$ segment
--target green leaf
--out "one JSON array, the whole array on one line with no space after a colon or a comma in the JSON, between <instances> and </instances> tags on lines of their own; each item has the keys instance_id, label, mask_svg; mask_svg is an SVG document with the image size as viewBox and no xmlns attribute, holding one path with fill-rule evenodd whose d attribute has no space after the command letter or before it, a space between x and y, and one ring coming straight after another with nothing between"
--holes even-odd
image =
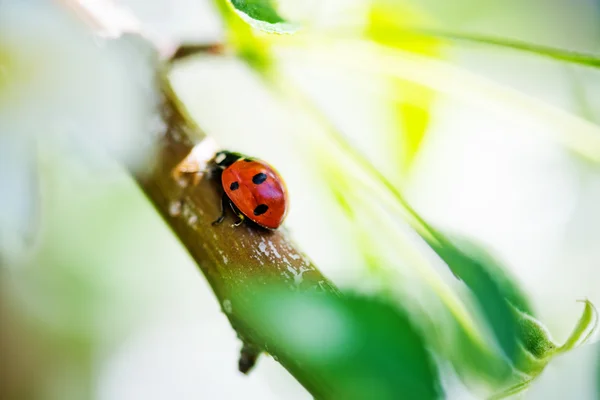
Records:
<instances>
[{"instance_id":1,"label":"green leaf","mask_svg":"<svg viewBox=\"0 0 600 400\"><path fill-rule=\"evenodd\" d=\"M496 386L505 385L509 378L511 378L513 371L511 364L498 352L488 343L477 340L467 331L466 327L461 325L458 321L454 321L443 335L449 335L448 344L442 350L442 354L450 361L460 377L466 382L471 381L474 376Z\"/></svg>"},{"instance_id":2,"label":"green leaf","mask_svg":"<svg viewBox=\"0 0 600 400\"><path fill-rule=\"evenodd\" d=\"M509 277L503 265L482 248L471 241L457 236L451 237L437 230L427 223L407 202L401 192L378 173L379 178L385 187L389 189L403 211L402 215L407 221L449 267L453 273L469 287L483 314L505 355L514 363L518 362L522 357L522 352L519 346L519 316L513 311L513 306L525 313L532 314L532 310L527 298L514 280Z\"/></svg>"},{"instance_id":3,"label":"green leaf","mask_svg":"<svg viewBox=\"0 0 600 400\"><path fill-rule=\"evenodd\" d=\"M374 0L369 11L366 36L376 42L389 47L395 48L429 57L440 57L441 41L435 37L419 36L407 34L406 28L410 26L427 24L428 19L412 5L407 5L400 1L382 0ZM435 98L435 92L429 88L404 79L391 78L391 89L397 93L398 101L393 105L396 111L398 126L402 133L401 149L395 148L394 158L399 158L401 162L400 167L403 173L408 172L421 146L430 122L430 109ZM395 157L399 151L402 157Z\"/></svg>"},{"instance_id":4,"label":"green leaf","mask_svg":"<svg viewBox=\"0 0 600 400\"><path fill-rule=\"evenodd\" d=\"M532 315L532 310L526 298L513 280L507 276L504 268L499 262L478 246L465 240L452 239L433 228L410 206L399 189L394 185L357 150L335 128L322 113L306 104L306 101L297 101L299 106L324 125L331 149L337 149L339 154L329 151L330 159L336 158L335 165L346 174L352 174L355 189L371 193L400 217L406 220L448 265L455 275L464 281L471 290L505 355L516 365L524 358L523 350L534 354L539 353L540 348L552 348L547 343L537 343L530 337L520 338L523 333L520 325L522 318L514 312L513 307L526 314ZM337 190L336 194L350 215L353 211L343 191ZM298 97L290 95L292 99Z\"/></svg>"},{"instance_id":5,"label":"green leaf","mask_svg":"<svg viewBox=\"0 0 600 400\"><path fill-rule=\"evenodd\" d=\"M271 0L231 0L231 2L236 9L247 15L251 18L272 24L284 22L284 19L277 13Z\"/></svg>"},{"instance_id":6,"label":"green leaf","mask_svg":"<svg viewBox=\"0 0 600 400\"><path fill-rule=\"evenodd\" d=\"M258 297L246 316L253 321L253 326L261 326L260 337L269 338L269 351L278 354L279 361L291 369L300 364L303 371L309 371L323 383L319 388L304 384L315 398L332 399L408 399L423 400L439 398L441 392L437 368L427 349L422 333L415 328L405 312L382 300L350 294L341 297L323 293L295 293L288 291L271 291L269 287L262 287Z\"/></svg>"},{"instance_id":7,"label":"green leaf","mask_svg":"<svg viewBox=\"0 0 600 400\"><path fill-rule=\"evenodd\" d=\"M230 0L232 6L237 10L244 20L255 28L272 33L292 33L298 30L297 26L285 20L277 11L273 0Z\"/></svg>"},{"instance_id":8,"label":"green leaf","mask_svg":"<svg viewBox=\"0 0 600 400\"><path fill-rule=\"evenodd\" d=\"M509 359L515 362L520 358L518 335L518 320L507 300L511 293L505 289L499 281L490 271L491 265L487 264L485 259L479 259L471 256L458 249L439 233L434 231L434 240L424 237L432 248L449 267L457 277L461 279L469 287L504 353ZM525 302L518 306L529 309ZM495 270L498 266L492 264Z\"/></svg>"},{"instance_id":9,"label":"green leaf","mask_svg":"<svg viewBox=\"0 0 600 400\"><path fill-rule=\"evenodd\" d=\"M390 205L390 210L397 213L400 218L404 218L416 231L466 284L470 288L505 355L514 362L521 357L518 338L518 319L507 300L511 299L521 311L531 313L531 309L527 303L526 299L511 280L505 277L503 281L498 278L503 268L490 257L483 257L486 253L479 249L480 260L471 257L459 249L447 238L428 224L408 203L400 191L338 132L331 128L326 130L329 134L330 144L329 159L336 161L330 168L338 170L341 179L330 179L330 185L335 185L337 181L345 181L344 176L352 176L353 182L352 189L337 190L337 196L345 196L345 203L349 203L346 197L359 191L369 193L382 203ZM338 151L332 151L336 147ZM471 248L477 247L471 244Z\"/></svg>"},{"instance_id":10,"label":"green leaf","mask_svg":"<svg viewBox=\"0 0 600 400\"><path fill-rule=\"evenodd\" d=\"M505 385L512 375L513 369L504 356L497 351L491 343L487 343L479 326L470 316L459 299L428 264L427 259L418 257L412 260L409 268L414 268L425 286L420 292L430 289L433 295L441 301L442 307L436 314L435 319L428 324L421 320L421 327L425 332L432 347L443 357L449 360L459 375L467 381L476 376L496 385ZM380 254L389 243L399 252L398 259L406 257L410 243L402 244L397 242L405 240L404 236L398 232L396 223L388 225L383 220L376 224L376 233L386 238L372 241L371 222L381 217L373 206L376 202L373 192L357 185L357 175L340 162L331 151L317 150L316 154L319 167L338 203L351 221L356 233L356 245L361 248L365 263L369 270L382 284L379 293L389 295L393 298L404 295L400 282L396 281L394 269L385 268L389 260ZM517 289L513 288L514 297L518 299L523 308L528 309L526 300ZM511 320L515 329L514 336L518 335L518 317Z\"/></svg>"}]
</instances>

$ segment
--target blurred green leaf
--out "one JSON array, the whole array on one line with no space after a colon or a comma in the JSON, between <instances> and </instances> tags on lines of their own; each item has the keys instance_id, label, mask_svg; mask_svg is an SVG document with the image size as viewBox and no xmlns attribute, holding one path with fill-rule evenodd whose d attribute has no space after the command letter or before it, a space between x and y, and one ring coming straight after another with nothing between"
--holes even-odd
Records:
<instances>
[{"instance_id":1,"label":"blurred green leaf","mask_svg":"<svg viewBox=\"0 0 600 400\"><path fill-rule=\"evenodd\" d=\"M513 290L505 290L496 278L490 271L490 267L484 262L488 260L471 257L451 244L445 237L436 232L434 240L424 237L432 248L449 267L457 277L464 281L472 292L505 355L515 363L520 357L518 346L518 322L516 316L507 300Z\"/></svg>"},{"instance_id":2,"label":"blurred green leaf","mask_svg":"<svg viewBox=\"0 0 600 400\"><path fill-rule=\"evenodd\" d=\"M507 380L511 378L513 371L511 364L498 352L491 346L487 343L478 341L468 331L465 326L461 325L458 321L454 321L443 335L449 335L448 344L443 349L443 354L447 359L451 361L454 368L463 381L467 383L475 376L491 384L495 387L506 384Z\"/></svg>"},{"instance_id":3,"label":"blurred green leaf","mask_svg":"<svg viewBox=\"0 0 600 400\"><path fill-rule=\"evenodd\" d=\"M344 186L337 189L338 197L344 197L345 207L350 209L349 215L353 215L352 209L360 209L362 213L375 201L372 196L381 193L383 196L393 194L395 207L403 212L399 215L405 219L442 259L456 276L468 286L503 352L513 365L527 373L536 371L541 368L538 359L528 360L532 353L538 355L543 351L551 351L556 346L543 334L545 327L530 317L533 313L527 297L515 281L508 274L503 265L480 246L465 238L453 235L444 234L430 226L406 201L400 191L389 183L379 172L375 171L371 178L376 177L389 191L364 190L368 185L354 170L359 164L370 169L365 160L360 161L352 158L353 167L347 168L345 162L325 163L324 170L339 169L336 173L326 173L325 177L330 179L330 187ZM455 338L453 342L461 345L447 344L455 347L446 351L442 345L442 351L463 377L474 374L485 378L488 382L496 384L505 384L512 373L512 368L493 348L492 344L479 341L477 336L473 336L472 330L477 329L455 314L454 306L442 292L438 284L436 288L455 320L456 326L445 333ZM360 195L369 197L358 205L351 198ZM347 182L345 174L351 173L351 184ZM346 150L352 151L350 146L346 143ZM364 188L356 184L365 183ZM331 158L332 152L326 154Z\"/></svg>"},{"instance_id":4,"label":"blurred green leaf","mask_svg":"<svg viewBox=\"0 0 600 400\"><path fill-rule=\"evenodd\" d=\"M478 269L485 270L492 278L496 283L505 298L515 307L519 310L529 315L533 315L533 311L526 295L513 278L509 276L507 269L499 260L494 257L486 250L472 240L466 238L455 234L451 235L447 234L443 235L439 230L435 230L435 236L439 237L443 237L442 242L446 243L447 250L453 252L462 254L458 258L466 257L470 260L461 262L456 261L449 265L449 267L457 277L465 281L475 279L471 275L473 269ZM431 226L427 225L427 229L432 230ZM471 266L476 264L476 268Z\"/></svg>"},{"instance_id":5,"label":"blurred green leaf","mask_svg":"<svg viewBox=\"0 0 600 400\"><path fill-rule=\"evenodd\" d=\"M418 12L413 4L409 5L402 1L382 0L374 0L369 11L366 33L367 37L380 44L429 57L439 57L441 41L437 38L407 34L406 27L425 24L427 20L423 13ZM398 123L402 133L402 149L394 149L401 151L400 164L402 172L407 172L420 148L430 121L430 109L436 94L431 88L403 79L392 78L392 90L397 93L399 99L394 105L396 111Z\"/></svg>"},{"instance_id":6,"label":"blurred green leaf","mask_svg":"<svg viewBox=\"0 0 600 400\"><path fill-rule=\"evenodd\" d=\"M339 202L343 205L349 215L353 214L352 196L370 196L366 204L389 205L392 212L397 212L397 216L404 219L432 248L457 276L461 278L471 290L505 355L514 363L522 356L518 338L518 319L508 301L514 301L516 307L527 313L532 313L525 297L515 283L506 276L498 273L503 270L502 266L490 257L482 257L486 253L479 249L479 259L474 258L459 249L445 236L429 225L408 203L401 192L336 130L329 127L330 150L326 153L316 152L321 156L318 162L322 164L329 187L334 189ZM471 244L470 249L479 248ZM466 239L461 244L466 247ZM363 213L365 208L359 208ZM344 201L339 201L340 196Z\"/></svg>"},{"instance_id":7,"label":"blurred green leaf","mask_svg":"<svg viewBox=\"0 0 600 400\"><path fill-rule=\"evenodd\" d=\"M252 18L273 24L283 22L285 21L277 12L272 0L231 0L231 2L235 8Z\"/></svg>"},{"instance_id":8,"label":"blurred green leaf","mask_svg":"<svg viewBox=\"0 0 600 400\"><path fill-rule=\"evenodd\" d=\"M323 383L320 387L308 388L312 395L320 399L417 399L422 400L439 398L441 390L436 366L426 347L425 340L404 312L382 300L350 294L341 297L324 293L296 293L276 290L271 291L263 286L256 300L246 316L254 326L261 326L260 336L270 343L269 351L277 355L281 363L301 365L304 372L308 371Z\"/></svg>"},{"instance_id":9,"label":"blurred green leaf","mask_svg":"<svg viewBox=\"0 0 600 400\"><path fill-rule=\"evenodd\" d=\"M457 240L433 228L412 209L399 190L338 132L332 122L292 85L285 83L282 90L293 104L323 126L328 134L330 159L336 158L332 149L340 150L341 156L332 165L344 174L352 177L353 185L330 185L346 214L352 217L357 213L349 192L368 192L382 203L387 204L407 221L447 264L450 268L470 289L506 358L518 369L534 375L540 372L546 364L545 358L554 353L556 348L542 324L531 317L532 311L527 299L514 280L509 277L501 264L480 247L466 240ZM564 143L588 157L598 160L598 141L596 135L598 128L569 114L534 101L513 91L470 76L410 49L394 43L388 31L387 37L383 32L372 32L374 41L382 46L373 47L373 52L362 53L365 57L361 63L347 63L358 56L354 48L344 56L344 42L333 51L330 43L320 51L318 49L300 53L304 56L316 55L319 62L329 62L343 67L345 63L360 70L402 80L410 80L410 84L423 85L465 98L481 100L507 101L501 108L510 107L509 113L517 113L535 111L538 118L549 117L569 134L568 138L559 137ZM500 379L511 374L511 366L498 360L492 346L485 348L485 343L466 340L464 361L472 370L481 369L483 373ZM467 334L473 328L461 320L459 327ZM473 85L463 86L467 81L476 85L472 94L464 89ZM489 360L494 360L492 368L485 368ZM583 134L578 137L571 135L574 130ZM457 354L453 354L448 358L458 360ZM375 265L375 260L368 259L369 263Z\"/></svg>"},{"instance_id":10,"label":"blurred green leaf","mask_svg":"<svg viewBox=\"0 0 600 400\"><path fill-rule=\"evenodd\" d=\"M502 349L506 356L513 362L517 362L521 356L518 337L519 329L518 317L513 311L511 305L528 314L533 314L526 297L520 289L515 281L509 278L504 267L480 247L465 239L454 239L462 248L457 247L450 238L428 224L408 203L399 190L395 187L381 174L357 153L352 154L347 153L351 160L365 166L371 174L371 178L382 184L396 200L394 204L402 209L402 215L407 221L449 267L455 275L465 283L472 292ZM352 152L352 147L346 143L345 149ZM355 176L355 183L360 181Z\"/></svg>"},{"instance_id":11,"label":"blurred green leaf","mask_svg":"<svg viewBox=\"0 0 600 400\"><path fill-rule=\"evenodd\" d=\"M514 281L507 276L504 267L479 247L464 239L460 239L461 246L473 254L467 253L456 246L449 238L429 225L409 204L400 191L341 135L330 129L332 144L339 144L340 153L335 163L329 162L325 164L328 168L340 170L336 174L352 174L353 186L346 185L346 189L337 193L347 196L354 191L367 191L374 196L381 195L380 203L388 200L394 210L412 226L449 267L455 275L465 282L472 292L504 353L512 362L516 362L521 356L518 337L518 319L508 301L522 311L532 315L532 310L522 292ZM343 179L330 180L330 185L334 185ZM335 158L335 153L329 152L328 158ZM336 176L327 173L327 177Z\"/></svg>"},{"instance_id":12,"label":"blurred green leaf","mask_svg":"<svg viewBox=\"0 0 600 400\"><path fill-rule=\"evenodd\" d=\"M244 20L255 28L272 33L294 33L299 27L285 20L278 12L272 0L229 0L232 6L237 10Z\"/></svg>"},{"instance_id":13,"label":"blurred green leaf","mask_svg":"<svg viewBox=\"0 0 600 400\"><path fill-rule=\"evenodd\" d=\"M481 378L495 386L506 385L513 372L513 368L506 358L499 353L492 344L486 342L476 323L466 312L459 299L443 281L420 260L413 259L409 268L419 268L417 274L421 276L424 287L419 291L430 290L442 303L442 309L438 310L433 318L419 318L419 324L431 346L444 358L450 361L459 375L467 381L474 376ZM395 224L391 224L388 230L385 222L377 223L376 234L381 236L374 240L372 226L365 225L365 221L372 221L382 216L373 209L375 202L371 192L356 186L356 176L338 164L330 152L317 150L319 169L327 181L328 186L355 229L356 245L360 247L366 265L370 272L381 279L382 286L377 293L394 298L404 294L400 284L394 276L399 271L393 271L386 267L388 260L381 254L388 241L392 242L398 252L398 259L406 257L406 245L397 242L406 239L397 233Z\"/></svg>"},{"instance_id":14,"label":"blurred green leaf","mask_svg":"<svg viewBox=\"0 0 600 400\"><path fill-rule=\"evenodd\" d=\"M527 389L529 385L543 370L554 355L558 354L557 348L543 324L532 317L532 310L526 296L514 280L509 277L501 263L482 248L471 241L445 234L429 225L410 205L399 190L338 132L327 121L323 115L318 115L328 129L329 151L322 153L320 161L324 170L335 170L324 174L339 201L340 197L348 216L355 217L357 209L364 213L366 205L388 205L389 209L408 222L416 231L448 265L453 272L470 288L506 357L511 361L512 366L505 363L495 353L492 346L487 347L471 334L472 326L463 319L456 319L457 329L444 331L446 335L453 335L457 338L447 346L458 349L445 351L442 343L441 354L449 360L462 378L468 382L474 373L485 377L488 383L499 384L510 380L514 384L493 397L501 398ZM582 343L589 337L595 326L595 312L589 303L571 341L575 343ZM352 199L362 195L370 198L358 207ZM451 305L444 295L444 301L453 317L457 317ZM584 332L588 333L582 341Z\"/></svg>"}]
</instances>

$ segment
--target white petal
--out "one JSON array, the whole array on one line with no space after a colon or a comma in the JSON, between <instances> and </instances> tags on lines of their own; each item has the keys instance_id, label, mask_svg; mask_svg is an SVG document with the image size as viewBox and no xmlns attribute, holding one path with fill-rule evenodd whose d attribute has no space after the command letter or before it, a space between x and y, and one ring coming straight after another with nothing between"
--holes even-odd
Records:
<instances>
[{"instance_id":1,"label":"white petal","mask_svg":"<svg viewBox=\"0 0 600 400\"><path fill-rule=\"evenodd\" d=\"M151 45L140 38L131 35L118 39L108 39L97 36L68 10L49 2L30 1L24 2L9 1L0 3L0 69L3 73L0 82L0 124L12 135L31 135L52 140L66 140L87 161L88 157L107 151L129 163L136 163L150 152L147 147L153 135L164 132L164 126L157 122L156 112L160 97L155 72L159 63Z\"/></svg>"}]
</instances>

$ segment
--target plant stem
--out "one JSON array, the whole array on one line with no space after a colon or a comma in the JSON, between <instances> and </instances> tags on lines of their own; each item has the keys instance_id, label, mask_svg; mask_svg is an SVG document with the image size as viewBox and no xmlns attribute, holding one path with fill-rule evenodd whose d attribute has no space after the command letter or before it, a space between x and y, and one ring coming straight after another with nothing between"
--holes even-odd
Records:
<instances>
[{"instance_id":1,"label":"plant stem","mask_svg":"<svg viewBox=\"0 0 600 400\"><path fill-rule=\"evenodd\" d=\"M196 55L203 54L220 54L224 53L226 49L224 44L220 43L214 43L200 44L192 43L190 44L183 44L179 45L174 53L170 56L170 61L177 61L189 57Z\"/></svg>"},{"instance_id":2,"label":"plant stem","mask_svg":"<svg viewBox=\"0 0 600 400\"><path fill-rule=\"evenodd\" d=\"M329 390L324 378L302 366L283 348L277 346L275 338L270 338L264 328L248 315L257 301L268 289L287 290L294 293L318 291L338 295L338 291L288 238L284 229L269 231L246 224L236 227L231 226L234 221L230 213L220 225L213 226L212 222L221 214L221 192L220 183L201 173L205 164L219 148L192 120L174 92L164 71L159 71L159 83L163 98L159 114L167 129L161 137L157 138L155 151L151 155L153 163L144 170L131 169L130 173L145 194L193 258L208 281L229 321L244 344L240 369L247 372L256 356L267 349L314 397L325 398ZM108 28L88 8L73 0L60 0L63 4L76 12L77 16L96 30Z\"/></svg>"},{"instance_id":3,"label":"plant stem","mask_svg":"<svg viewBox=\"0 0 600 400\"><path fill-rule=\"evenodd\" d=\"M587 53L582 53L564 49L535 44L523 41L483 35L452 32L432 29L415 29L406 31L407 34L411 34L434 37L456 41L468 42L501 47L527 52L534 54L551 58L557 60L596 68L600 68L600 55Z\"/></svg>"},{"instance_id":4,"label":"plant stem","mask_svg":"<svg viewBox=\"0 0 600 400\"><path fill-rule=\"evenodd\" d=\"M214 227L212 223L220 214L220 182L216 182L208 176L190 172L201 168L203 160L193 155L209 140L187 115L186 111L175 96L166 81L164 87L165 98L162 109L162 116L169 129L160 140L157 157L153 168L144 174L134 173L134 177L144 192L196 262L210 284L223 310L247 348L255 348L259 352L266 349L310 391L314 394L317 387L322 387L317 378L298 366L293 359L288 358L284 349L279 349L259 338L265 338L260 326L253 326L243 311L251 308L255 297L262 295L256 285L266 289L265 284L286 288L293 292L304 291L326 291L337 294L336 289L303 254L299 252L286 236L284 230L268 231L245 224L233 228L234 217L230 212L222 223ZM185 169L196 160L200 168ZM248 357L247 351L242 355Z\"/></svg>"}]
</instances>

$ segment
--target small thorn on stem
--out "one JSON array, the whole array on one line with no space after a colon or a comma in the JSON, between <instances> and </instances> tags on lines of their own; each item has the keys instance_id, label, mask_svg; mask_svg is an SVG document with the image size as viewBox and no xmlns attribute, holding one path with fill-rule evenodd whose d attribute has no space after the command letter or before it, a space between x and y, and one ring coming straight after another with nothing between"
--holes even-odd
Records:
<instances>
[{"instance_id":1,"label":"small thorn on stem","mask_svg":"<svg viewBox=\"0 0 600 400\"><path fill-rule=\"evenodd\" d=\"M261 352L253 346L248 344L244 343L240 355L238 366L239 371L247 375L256 363L257 359Z\"/></svg>"}]
</instances>

